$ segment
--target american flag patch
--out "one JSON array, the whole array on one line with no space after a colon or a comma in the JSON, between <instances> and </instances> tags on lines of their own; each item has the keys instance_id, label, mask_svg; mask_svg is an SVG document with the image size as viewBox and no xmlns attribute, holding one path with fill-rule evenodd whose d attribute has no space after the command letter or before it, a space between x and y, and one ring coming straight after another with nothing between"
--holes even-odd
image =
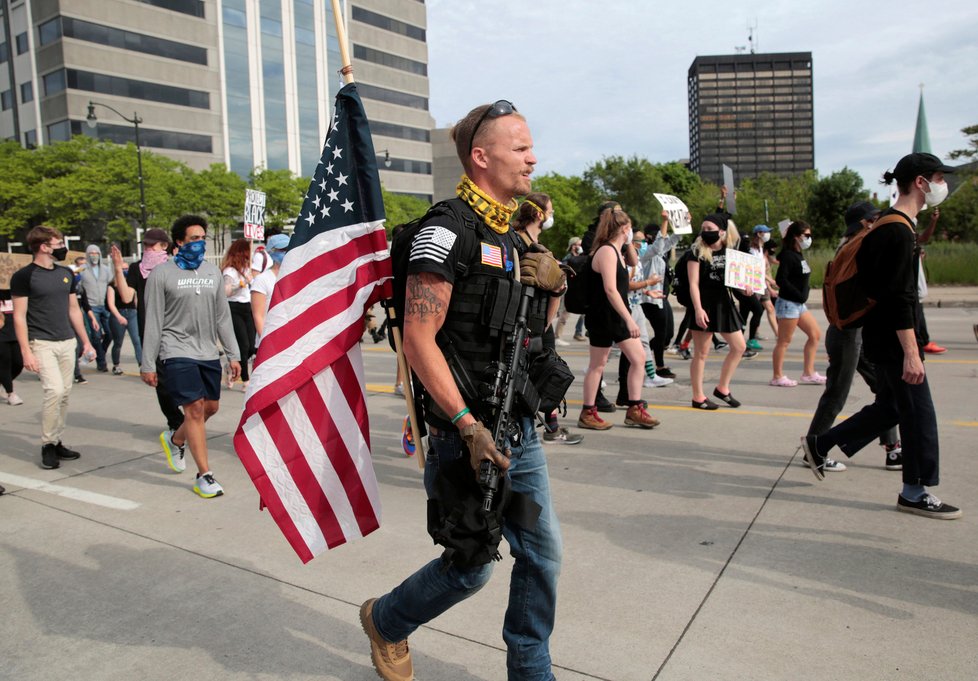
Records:
<instances>
[{"instance_id":1,"label":"american flag patch","mask_svg":"<svg viewBox=\"0 0 978 681\"><path fill-rule=\"evenodd\" d=\"M502 259L502 255L500 247L485 243L481 243L481 264L502 268L503 266Z\"/></svg>"},{"instance_id":2,"label":"american flag patch","mask_svg":"<svg viewBox=\"0 0 978 681\"><path fill-rule=\"evenodd\" d=\"M454 245L457 235L449 229L439 226L426 226L419 231L412 244L409 261L425 259L431 260L437 263L443 263Z\"/></svg>"}]
</instances>

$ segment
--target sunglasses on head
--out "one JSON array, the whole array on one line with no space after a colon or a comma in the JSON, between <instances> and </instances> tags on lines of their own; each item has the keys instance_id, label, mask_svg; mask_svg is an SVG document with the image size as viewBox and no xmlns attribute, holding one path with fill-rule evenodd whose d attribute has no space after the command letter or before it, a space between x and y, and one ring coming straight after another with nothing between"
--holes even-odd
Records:
<instances>
[{"instance_id":1,"label":"sunglasses on head","mask_svg":"<svg viewBox=\"0 0 978 681\"><path fill-rule=\"evenodd\" d=\"M468 148L469 156L474 146L474 140L481 126L487 118L497 118L503 116L510 115L518 111L511 101L506 100L498 100L482 114L473 130Z\"/></svg>"}]
</instances>

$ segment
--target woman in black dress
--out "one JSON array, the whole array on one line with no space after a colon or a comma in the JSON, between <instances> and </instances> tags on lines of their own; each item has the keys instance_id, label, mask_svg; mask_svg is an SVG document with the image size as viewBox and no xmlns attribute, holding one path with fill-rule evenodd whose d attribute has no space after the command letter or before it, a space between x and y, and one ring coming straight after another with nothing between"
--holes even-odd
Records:
<instances>
[{"instance_id":1,"label":"woman in black dress","mask_svg":"<svg viewBox=\"0 0 978 681\"><path fill-rule=\"evenodd\" d=\"M746 348L746 343L742 332L743 322L729 289L725 285L726 248L735 249L740 239L737 231L725 213L708 215L702 224L700 234L692 246L694 256L687 264L687 269L692 306L687 309L687 319L693 336L694 352L690 367L692 390L692 406L697 409L714 410L719 406L706 396L703 389L705 365L713 333L719 333L728 345L728 352L721 369L721 374L713 395L734 409L741 404L730 393L730 382Z\"/></svg>"},{"instance_id":2,"label":"woman in black dress","mask_svg":"<svg viewBox=\"0 0 978 681\"><path fill-rule=\"evenodd\" d=\"M591 249L589 280L588 307L585 320L590 344L590 362L585 376L583 394L584 404L578 424L582 428L604 430L613 426L598 415L595 401L602 374L613 344L617 344L630 363L627 379L628 391L628 408L624 421L625 425L652 428L659 424L658 420L649 415L641 398L641 392L645 374L645 354L640 339L640 330L630 312L627 300L629 288L628 266L635 266L638 261L635 250L630 247L625 250L629 258L627 264L622 250L624 245L632 242L633 237L631 221L626 213L617 205L602 213Z\"/></svg>"}]
</instances>

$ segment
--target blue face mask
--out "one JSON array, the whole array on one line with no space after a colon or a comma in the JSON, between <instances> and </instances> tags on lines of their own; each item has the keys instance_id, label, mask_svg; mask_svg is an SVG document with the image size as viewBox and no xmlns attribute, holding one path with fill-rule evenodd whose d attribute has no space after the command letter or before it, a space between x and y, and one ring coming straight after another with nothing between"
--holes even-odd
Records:
<instances>
[{"instance_id":1,"label":"blue face mask","mask_svg":"<svg viewBox=\"0 0 978 681\"><path fill-rule=\"evenodd\" d=\"M281 264L284 260L285 254L286 256L286 251L270 250L267 252L275 264Z\"/></svg>"},{"instance_id":2,"label":"blue face mask","mask_svg":"<svg viewBox=\"0 0 978 681\"><path fill-rule=\"evenodd\" d=\"M179 250L173 259L181 269L188 270L195 270L202 264L206 250L206 241L201 240L187 242L180 246Z\"/></svg>"},{"instance_id":3,"label":"blue face mask","mask_svg":"<svg viewBox=\"0 0 978 681\"><path fill-rule=\"evenodd\" d=\"M639 246L638 251L639 256L643 256L646 252L648 248L648 244L647 243L643 241Z\"/></svg>"}]
</instances>

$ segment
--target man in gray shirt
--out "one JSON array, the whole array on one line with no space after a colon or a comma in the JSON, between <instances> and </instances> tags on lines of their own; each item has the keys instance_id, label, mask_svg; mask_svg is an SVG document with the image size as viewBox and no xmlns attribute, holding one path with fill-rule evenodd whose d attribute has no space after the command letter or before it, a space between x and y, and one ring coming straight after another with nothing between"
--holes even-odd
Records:
<instances>
[{"instance_id":1,"label":"man in gray shirt","mask_svg":"<svg viewBox=\"0 0 978 681\"><path fill-rule=\"evenodd\" d=\"M218 339L229 359L231 376L235 380L240 372L239 358L221 272L217 267L204 260L207 222L202 216L185 215L177 219L172 226L171 235L179 250L172 259L154 268L146 281L145 298L146 316L141 375L143 381L154 388L157 384L156 359L161 360L168 390L176 403L183 408L185 421L175 432L164 431L159 438L170 468L177 472L185 470L185 448L189 446L198 469L193 491L205 499L223 495L223 489L209 469L205 422L218 411L222 376Z\"/></svg>"},{"instance_id":2,"label":"man in gray shirt","mask_svg":"<svg viewBox=\"0 0 978 681\"><path fill-rule=\"evenodd\" d=\"M80 287L91 310L97 322L98 329L92 328L92 335L91 340L96 352L96 364L99 372L108 372L106 353L112 341L112 336L110 328L111 320L111 315L106 303L107 290L113 279L114 271L111 265L107 266L101 262L102 256L99 246L95 244L90 244L86 249L86 267L81 271L80 280Z\"/></svg>"}]
</instances>

